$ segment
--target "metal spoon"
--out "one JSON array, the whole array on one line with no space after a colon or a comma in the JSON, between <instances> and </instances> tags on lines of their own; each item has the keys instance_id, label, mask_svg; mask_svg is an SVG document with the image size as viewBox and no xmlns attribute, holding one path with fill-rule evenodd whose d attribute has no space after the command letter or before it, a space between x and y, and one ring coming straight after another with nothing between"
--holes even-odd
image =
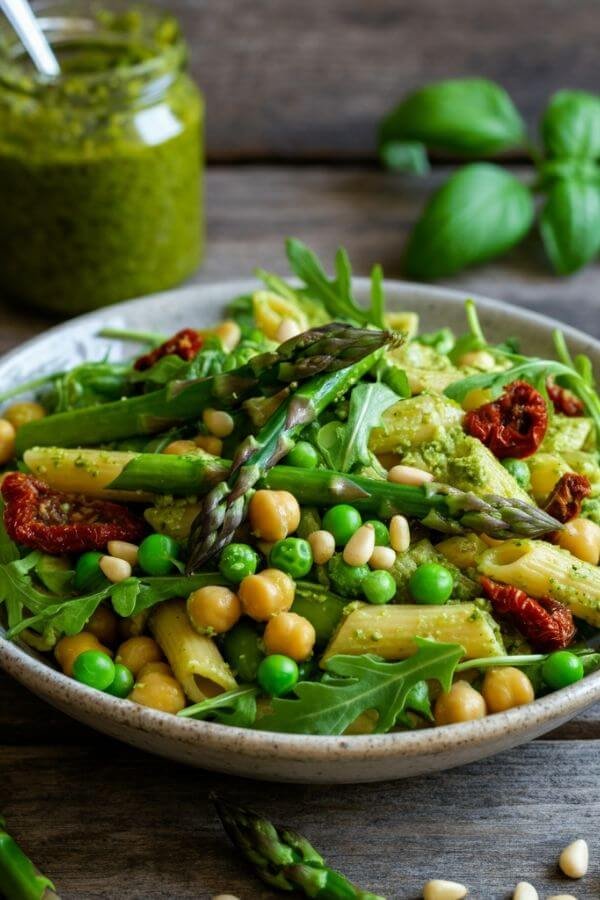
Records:
<instances>
[{"instance_id":1,"label":"metal spoon","mask_svg":"<svg viewBox=\"0 0 600 900\"><path fill-rule=\"evenodd\" d=\"M43 75L56 76L60 74L60 67L55 55L42 30L27 0L0 0L0 7L20 39L37 70Z\"/></svg>"}]
</instances>

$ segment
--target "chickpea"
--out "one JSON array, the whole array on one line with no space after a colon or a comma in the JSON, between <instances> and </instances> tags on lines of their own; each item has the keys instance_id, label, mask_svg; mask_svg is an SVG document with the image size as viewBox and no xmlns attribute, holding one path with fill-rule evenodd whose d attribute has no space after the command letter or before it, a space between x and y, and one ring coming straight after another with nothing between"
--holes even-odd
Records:
<instances>
[{"instance_id":1,"label":"chickpea","mask_svg":"<svg viewBox=\"0 0 600 900\"><path fill-rule=\"evenodd\" d=\"M56 645L55 650L55 656L65 675L72 676L74 662L80 654L88 650L99 650L112 656L111 651L100 643L96 636L90 632L83 631L78 634L61 638Z\"/></svg>"},{"instance_id":2,"label":"chickpea","mask_svg":"<svg viewBox=\"0 0 600 900\"><path fill-rule=\"evenodd\" d=\"M187 601L187 613L193 627L201 633L215 633L219 634L229 631L241 617L242 611L240 600L234 592L223 586L214 585L201 588L191 593Z\"/></svg>"},{"instance_id":3,"label":"chickpea","mask_svg":"<svg viewBox=\"0 0 600 900\"><path fill-rule=\"evenodd\" d=\"M298 662L306 660L312 653L316 639L316 634L313 625L304 617L292 612L283 612L274 616L268 621L263 638L266 649L269 654L282 654L291 658Z\"/></svg>"},{"instance_id":4,"label":"chickpea","mask_svg":"<svg viewBox=\"0 0 600 900\"><path fill-rule=\"evenodd\" d=\"M486 706L485 701L481 694L473 688L465 681L460 680L454 683L449 692L440 694L435 704L434 713L436 725L444 725L474 720L482 718L486 715Z\"/></svg>"},{"instance_id":5,"label":"chickpea","mask_svg":"<svg viewBox=\"0 0 600 900\"><path fill-rule=\"evenodd\" d=\"M130 617L119 619L118 623L120 640L124 641L132 637L141 635L145 629L149 616L151 610L143 610L142 612Z\"/></svg>"},{"instance_id":6,"label":"chickpea","mask_svg":"<svg viewBox=\"0 0 600 900\"><path fill-rule=\"evenodd\" d=\"M87 623L86 630L92 633L97 638L100 643L108 645L115 645L118 639L118 619L111 609L106 606L100 605L94 612Z\"/></svg>"},{"instance_id":7,"label":"chickpea","mask_svg":"<svg viewBox=\"0 0 600 900\"><path fill-rule=\"evenodd\" d=\"M212 455L221 457L223 448L223 441L219 438L213 435L198 434L194 440L195 446Z\"/></svg>"},{"instance_id":8,"label":"chickpea","mask_svg":"<svg viewBox=\"0 0 600 900\"><path fill-rule=\"evenodd\" d=\"M276 569L266 569L259 573L247 576L243 579L238 588L239 596L244 612L252 618L258 621L266 621L274 615L288 610L293 603L295 591L295 582L285 573Z\"/></svg>"},{"instance_id":9,"label":"chickpea","mask_svg":"<svg viewBox=\"0 0 600 900\"><path fill-rule=\"evenodd\" d=\"M558 533L558 544L578 558L593 565L598 565L600 558L600 526L590 520L582 518L575 518L566 524L563 530Z\"/></svg>"},{"instance_id":10,"label":"chickpea","mask_svg":"<svg viewBox=\"0 0 600 900\"><path fill-rule=\"evenodd\" d=\"M152 670L141 680L136 683L128 698L134 702L147 707L169 713L176 714L186 706L186 700L184 692L180 684L173 676Z\"/></svg>"},{"instance_id":11,"label":"chickpea","mask_svg":"<svg viewBox=\"0 0 600 900\"><path fill-rule=\"evenodd\" d=\"M297 529L300 521L300 508L297 500L292 494L286 491L274 491L263 489L256 492L252 498L249 507L249 518L253 533L258 537L268 541L276 541L281 540Z\"/></svg>"},{"instance_id":12,"label":"chickpea","mask_svg":"<svg viewBox=\"0 0 600 900\"><path fill-rule=\"evenodd\" d=\"M195 442L191 440L177 440L168 444L162 451L164 454L175 455L182 455L187 454L196 450L197 446Z\"/></svg>"},{"instance_id":13,"label":"chickpea","mask_svg":"<svg viewBox=\"0 0 600 900\"><path fill-rule=\"evenodd\" d=\"M138 681L143 681L146 675L157 672L169 676L174 677L171 667L167 662L159 661L146 663L138 674Z\"/></svg>"},{"instance_id":14,"label":"chickpea","mask_svg":"<svg viewBox=\"0 0 600 900\"><path fill-rule=\"evenodd\" d=\"M206 408L202 416L204 424L211 434L218 438L224 438L230 435L234 429L234 421L232 417L227 411L210 408Z\"/></svg>"},{"instance_id":15,"label":"chickpea","mask_svg":"<svg viewBox=\"0 0 600 900\"><path fill-rule=\"evenodd\" d=\"M14 456L15 448L15 438L16 434L14 426L6 419L0 417L0 464L5 464Z\"/></svg>"},{"instance_id":16,"label":"chickpea","mask_svg":"<svg viewBox=\"0 0 600 900\"><path fill-rule=\"evenodd\" d=\"M500 667L487 670L483 683L482 694L490 713L497 713L532 702L535 698L535 693L529 677L520 670L514 667Z\"/></svg>"},{"instance_id":17,"label":"chickpea","mask_svg":"<svg viewBox=\"0 0 600 900\"><path fill-rule=\"evenodd\" d=\"M28 423L45 417L47 413L44 407L40 404L36 402L20 402L12 405L4 411L4 416L16 430Z\"/></svg>"},{"instance_id":18,"label":"chickpea","mask_svg":"<svg viewBox=\"0 0 600 900\"><path fill-rule=\"evenodd\" d=\"M141 635L130 638L121 644L118 649L116 658L116 662L123 664L131 671L136 678L144 665L150 662L155 662L162 661L163 657L162 651L154 639L148 636Z\"/></svg>"}]
</instances>

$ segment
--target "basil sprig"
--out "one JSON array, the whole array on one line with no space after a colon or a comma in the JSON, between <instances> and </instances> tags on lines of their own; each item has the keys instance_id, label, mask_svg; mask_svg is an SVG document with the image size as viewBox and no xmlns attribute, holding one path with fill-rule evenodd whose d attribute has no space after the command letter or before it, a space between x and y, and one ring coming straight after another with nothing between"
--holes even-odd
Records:
<instances>
[{"instance_id":1,"label":"basil sprig","mask_svg":"<svg viewBox=\"0 0 600 900\"><path fill-rule=\"evenodd\" d=\"M475 161L456 171L431 197L409 239L406 256L407 274L420 279L439 278L506 253L527 235L535 219L534 193L540 192L544 199L540 205L539 230L549 260L558 275L571 274L595 258L600 251L600 97L581 91L560 91L551 98L540 122L541 149L527 144L524 122L503 88L484 79L460 79L431 84L407 96L382 122L379 131L379 154L386 165L394 170L421 174L428 170L427 151L432 150L479 158L516 148L529 153L538 175L527 186L499 165Z\"/></svg>"}]
</instances>

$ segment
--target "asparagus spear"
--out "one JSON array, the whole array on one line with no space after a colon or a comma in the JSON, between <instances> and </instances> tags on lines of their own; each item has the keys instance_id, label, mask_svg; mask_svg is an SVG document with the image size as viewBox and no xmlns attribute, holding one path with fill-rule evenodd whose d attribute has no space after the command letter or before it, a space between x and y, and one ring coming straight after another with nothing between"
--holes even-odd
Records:
<instances>
[{"instance_id":1,"label":"asparagus spear","mask_svg":"<svg viewBox=\"0 0 600 900\"><path fill-rule=\"evenodd\" d=\"M28 423L18 430L16 452L20 456L27 448L37 445L49 446L58 443L65 447L105 443L135 435L159 432L175 424L199 418L203 409L212 404L235 409L246 398L257 392L271 392L291 383L305 380L326 372L333 372L350 365L381 346L384 333L386 341L392 339L391 334L358 328L339 323L330 324L307 331L281 344L277 350L258 355L237 369L210 377L183 382L174 382L157 391L96 406L67 411Z\"/></svg>"},{"instance_id":2,"label":"asparagus spear","mask_svg":"<svg viewBox=\"0 0 600 900\"><path fill-rule=\"evenodd\" d=\"M5 896L11 900L60 900L50 879L41 874L15 841L5 829L5 820L0 816L0 895Z\"/></svg>"},{"instance_id":3,"label":"asparagus spear","mask_svg":"<svg viewBox=\"0 0 600 900\"><path fill-rule=\"evenodd\" d=\"M312 379L292 394L275 412L256 436L251 436L241 443L232 464L229 480L216 486L203 499L201 509L192 526L189 543L188 573L192 573L230 542L236 529L244 519L249 499L249 492L260 478L290 450L296 437L308 423L314 420L334 401L345 394L350 387L371 369L381 355L380 348L395 338L387 332L374 332L370 335L377 335L380 349L364 355L361 360L346 368Z\"/></svg>"},{"instance_id":4,"label":"asparagus spear","mask_svg":"<svg viewBox=\"0 0 600 900\"><path fill-rule=\"evenodd\" d=\"M385 900L385 898L356 888L343 875L328 867L320 855L305 838L290 829L274 826L271 822L250 810L229 804L217 798L213 798L220 819L227 834L234 846L254 869L257 875L270 886L283 891L300 891L306 896L323 900Z\"/></svg>"},{"instance_id":5,"label":"asparagus spear","mask_svg":"<svg viewBox=\"0 0 600 900\"><path fill-rule=\"evenodd\" d=\"M419 487L403 485L358 475L345 475L329 470L310 470L278 465L268 471L255 484L259 487L292 492L303 505L329 506L344 502L351 503L366 514L388 517L396 513L426 521L433 528L447 533L470 529L501 539L516 536L535 538L561 528L561 524L536 506L517 499L488 495L482 498L441 484L431 484ZM56 489L114 498L146 500L152 493L179 496L201 496L228 477L233 463L199 451L194 455L133 454L114 451L83 450L44 447L27 450L23 460L31 471Z\"/></svg>"}]
</instances>

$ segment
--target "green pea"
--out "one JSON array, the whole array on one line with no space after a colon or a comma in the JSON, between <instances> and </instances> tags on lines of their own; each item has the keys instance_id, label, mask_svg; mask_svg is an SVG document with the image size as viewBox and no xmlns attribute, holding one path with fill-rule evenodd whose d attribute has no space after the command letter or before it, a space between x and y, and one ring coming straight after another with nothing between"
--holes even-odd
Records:
<instances>
[{"instance_id":1,"label":"green pea","mask_svg":"<svg viewBox=\"0 0 600 900\"><path fill-rule=\"evenodd\" d=\"M345 597L359 597L362 593L362 585L364 580L370 571L366 565L358 566L350 566L343 559L342 554L335 554L328 563L327 569L333 590L337 593Z\"/></svg>"},{"instance_id":2,"label":"green pea","mask_svg":"<svg viewBox=\"0 0 600 900\"><path fill-rule=\"evenodd\" d=\"M373 527L375 534L375 546L389 546L390 542L390 537L388 528L384 523L378 520L369 520L364 523L370 525Z\"/></svg>"},{"instance_id":3,"label":"green pea","mask_svg":"<svg viewBox=\"0 0 600 900\"><path fill-rule=\"evenodd\" d=\"M114 665L115 672L113 680L105 690L106 693L119 698L126 698L131 692L134 686L134 677L131 671L124 665L118 663Z\"/></svg>"},{"instance_id":4,"label":"green pea","mask_svg":"<svg viewBox=\"0 0 600 900\"><path fill-rule=\"evenodd\" d=\"M319 461L319 453L312 444L306 441L299 441L286 456L284 460L284 464L301 468L312 469L318 465Z\"/></svg>"},{"instance_id":5,"label":"green pea","mask_svg":"<svg viewBox=\"0 0 600 900\"><path fill-rule=\"evenodd\" d=\"M246 683L255 682L259 666L264 657L260 644L259 636L254 625L246 619L242 619L229 631L223 637L223 652L226 660L230 666L237 674L240 682Z\"/></svg>"},{"instance_id":6,"label":"green pea","mask_svg":"<svg viewBox=\"0 0 600 900\"><path fill-rule=\"evenodd\" d=\"M139 564L144 573L151 576L168 576L176 567L173 561L178 559L180 551L178 543L168 535L152 534L145 538L139 546L138 559Z\"/></svg>"},{"instance_id":7,"label":"green pea","mask_svg":"<svg viewBox=\"0 0 600 900\"><path fill-rule=\"evenodd\" d=\"M91 687L104 691L113 682L115 675L115 665L111 659L106 653L96 650L88 650L80 654L76 659L73 665L73 675L76 680Z\"/></svg>"},{"instance_id":8,"label":"green pea","mask_svg":"<svg viewBox=\"0 0 600 900\"><path fill-rule=\"evenodd\" d=\"M370 572L364 579L362 583L362 590L367 600L373 604L384 604L389 602L395 596L397 587L394 579L388 571L380 570L375 570Z\"/></svg>"},{"instance_id":9,"label":"green pea","mask_svg":"<svg viewBox=\"0 0 600 900\"><path fill-rule=\"evenodd\" d=\"M523 460L512 458L506 458L501 461L503 466L512 476L522 489L528 489L531 480L529 467Z\"/></svg>"},{"instance_id":10,"label":"green pea","mask_svg":"<svg viewBox=\"0 0 600 900\"><path fill-rule=\"evenodd\" d=\"M347 504L339 504L328 509L323 518L323 523L322 527L333 534L337 546L344 546L362 524L362 518L359 512L353 507Z\"/></svg>"},{"instance_id":11,"label":"green pea","mask_svg":"<svg viewBox=\"0 0 600 900\"><path fill-rule=\"evenodd\" d=\"M557 690L572 684L582 679L584 675L584 667L581 659L572 652L565 650L553 652L544 662L542 668L542 677L548 686Z\"/></svg>"},{"instance_id":12,"label":"green pea","mask_svg":"<svg viewBox=\"0 0 600 900\"><path fill-rule=\"evenodd\" d=\"M450 598L453 588L453 576L447 568L437 563L425 563L417 568L410 578L409 583L409 590L412 597L417 603L433 605L442 605Z\"/></svg>"},{"instance_id":13,"label":"green pea","mask_svg":"<svg viewBox=\"0 0 600 900\"><path fill-rule=\"evenodd\" d=\"M313 564L313 557L310 545L306 540L294 537L279 540L273 545L269 557L270 566L282 570L293 578L298 579L303 577L309 573Z\"/></svg>"},{"instance_id":14,"label":"green pea","mask_svg":"<svg viewBox=\"0 0 600 900\"><path fill-rule=\"evenodd\" d=\"M259 560L258 555L249 545L242 543L231 543L222 552L219 562L219 569L222 575L228 580L234 583L239 583L247 576L255 573Z\"/></svg>"},{"instance_id":15,"label":"green pea","mask_svg":"<svg viewBox=\"0 0 600 900\"><path fill-rule=\"evenodd\" d=\"M275 698L289 693L298 682L299 672L297 663L289 657L278 654L274 654L265 658L260 664L257 675L258 683L265 693Z\"/></svg>"},{"instance_id":16,"label":"green pea","mask_svg":"<svg viewBox=\"0 0 600 900\"><path fill-rule=\"evenodd\" d=\"M73 584L76 590L83 594L92 593L99 587L108 581L107 580L101 570L99 564L103 554L95 551L90 551L82 554L77 561L73 580Z\"/></svg>"}]
</instances>

